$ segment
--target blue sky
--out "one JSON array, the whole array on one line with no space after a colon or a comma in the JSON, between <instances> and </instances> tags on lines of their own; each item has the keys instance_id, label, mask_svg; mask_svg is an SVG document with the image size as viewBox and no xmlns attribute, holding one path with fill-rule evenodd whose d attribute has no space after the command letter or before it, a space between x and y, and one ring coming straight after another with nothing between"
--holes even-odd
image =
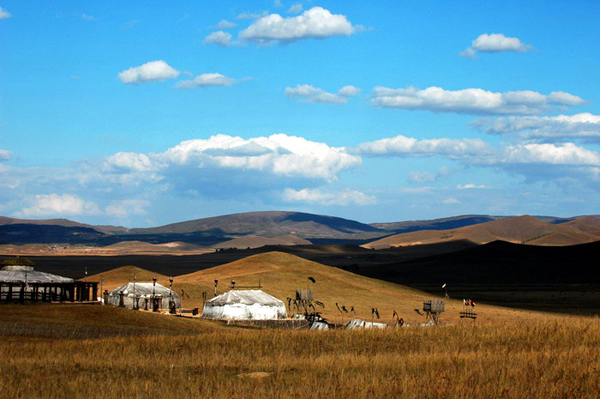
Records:
<instances>
[{"instance_id":1,"label":"blue sky","mask_svg":"<svg viewBox=\"0 0 600 399\"><path fill-rule=\"evenodd\" d=\"M368 223L432 218L469 214L569 216L600 213L600 123L598 69L600 3L593 1L478 2L416 1L343 2L335 1L101 1L0 1L0 215L33 219L63 217L89 223L143 227L224 214L266 210L293 210L344 217Z\"/></svg>"}]
</instances>

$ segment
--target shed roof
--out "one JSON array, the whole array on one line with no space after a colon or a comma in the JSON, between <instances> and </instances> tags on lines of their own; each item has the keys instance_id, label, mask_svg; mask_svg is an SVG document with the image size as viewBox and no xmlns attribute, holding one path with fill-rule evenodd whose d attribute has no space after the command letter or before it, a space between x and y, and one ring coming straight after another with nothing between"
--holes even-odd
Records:
<instances>
[{"instance_id":1,"label":"shed roof","mask_svg":"<svg viewBox=\"0 0 600 399\"><path fill-rule=\"evenodd\" d=\"M31 268L24 269L20 268L14 269L9 266L5 266L0 272L0 282L17 283L74 283L73 279L52 274L36 271Z\"/></svg>"}]
</instances>

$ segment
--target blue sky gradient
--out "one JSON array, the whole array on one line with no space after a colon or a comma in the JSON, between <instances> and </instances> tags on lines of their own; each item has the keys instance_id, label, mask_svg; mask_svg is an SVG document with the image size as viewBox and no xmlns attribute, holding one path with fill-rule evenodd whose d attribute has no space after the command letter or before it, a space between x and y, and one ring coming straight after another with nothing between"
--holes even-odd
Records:
<instances>
[{"instance_id":1,"label":"blue sky gradient","mask_svg":"<svg viewBox=\"0 0 600 399\"><path fill-rule=\"evenodd\" d=\"M410 1L350 2L328 1L143 1L1 1L0 8L0 215L24 218L68 218L89 223L145 227L222 214L266 210L295 210L373 222L436 218L464 214L518 215L523 214L566 216L600 213L600 124L598 66L600 3L593 1L476 2Z\"/></svg>"}]
</instances>

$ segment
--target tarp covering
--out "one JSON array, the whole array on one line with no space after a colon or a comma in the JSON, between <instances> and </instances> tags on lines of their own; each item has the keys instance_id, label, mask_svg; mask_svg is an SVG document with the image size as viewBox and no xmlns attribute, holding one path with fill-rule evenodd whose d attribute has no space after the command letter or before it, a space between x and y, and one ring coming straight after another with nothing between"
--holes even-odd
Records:
<instances>
[{"instance_id":1,"label":"tarp covering","mask_svg":"<svg viewBox=\"0 0 600 399\"><path fill-rule=\"evenodd\" d=\"M212 299L206 302L203 309L202 316L206 318L247 320L254 319L266 320L273 319L283 319L287 317L285 305L282 301L260 290L231 290Z\"/></svg>"},{"instance_id":2,"label":"tarp covering","mask_svg":"<svg viewBox=\"0 0 600 399\"><path fill-rule=\"evenodd\" d=\"M157 283L154 287L152 283L133 283L129 283L109 292L108 297L108 304L116 306L123 306L127 308L134 308L135 298L139 298L138 305L140 309L152 309L151 299L153 295L159 298L159 308L170 308L169 304L170 300L175 302L175 307L180 309L181 303L178 294L174 291Z\"/></svg>"},{"instance_id":3,"label":"tarp covering","mask_svg":"<svg viewBox=\"0 0 600 399\"><path fill-rule=\"evenodd\" d=\"M383 323L373 322L369 322L359 319L352 319L347 323L345 328L348 329L370 329L372 328L383 329L387 327L387 324Z\"/></svg>"}]
</instances>

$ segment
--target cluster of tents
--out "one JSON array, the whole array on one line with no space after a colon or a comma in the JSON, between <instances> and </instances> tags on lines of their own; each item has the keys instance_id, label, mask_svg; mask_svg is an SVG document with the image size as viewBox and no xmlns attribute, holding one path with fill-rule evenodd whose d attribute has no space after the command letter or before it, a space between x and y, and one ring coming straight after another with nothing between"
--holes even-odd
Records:
<instances>
[{"instance_id":1,"label":"cluster of tents","mask_svg":"<svg viewBox=\"0 0 600 399\"><path fill-rule=\"evenodd\" d=\"M261 290L232 290L207 300L202 311L201 317L213 319L228 320L271 320L284 319L288 318L284 302ZM105 303L126 308L152 310L157 304L160 309L166 308L168 298L169 310L173 307L181 308L180 296L175 292L159 284L149 283L129 283L105 294ZM311 330L317 330L329 329L330 325L318 314L307 316L300 314L292 316L293 318L307 320ZM351 319L344 328L351 329L363 329L374 328L381 329L387 327L386 323L370 322L359 319Z\"/></svg>"}]
</instances>

